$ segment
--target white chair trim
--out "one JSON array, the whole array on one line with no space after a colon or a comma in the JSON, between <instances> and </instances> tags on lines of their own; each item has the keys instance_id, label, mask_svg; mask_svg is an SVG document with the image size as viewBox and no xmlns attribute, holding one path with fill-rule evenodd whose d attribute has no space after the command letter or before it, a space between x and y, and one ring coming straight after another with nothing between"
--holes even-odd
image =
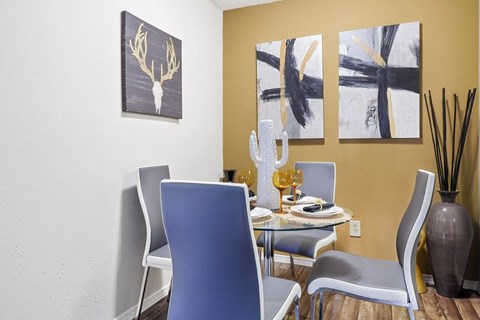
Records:
<instances>
[{"instance_id":1,"label":"white chair trim","mask_svg":"<svg viewBox=\"0 0 480 320\"><path fill-rule=\"evenodd\" d=\"M147 265L152 267L166 269L172 269L172 263L169 252L165 252L170 249L168 245L165 246L160 248L152 252L147 256L147 260L146 261Z\"/></svg>"},{"instance_id":2,"label":"white chair trim","mask_svg":"<svg viewBox=\"0 0 480 320\"><path fill-rule=\"evenodd\" d=\"M333 279L320 278L311 282L311 283L308 287L314 286L317 289L314 291L308 290L308 294L312 294L316 291L321 290L329 291L333 290L327 288L338 288L334 290L336 290L347 294L352 294L361 297L372 299L387 301L400 301L404 303L408 303L408 295L406 290L394 289L390 289L378 287L367 287L360 285L354 284L339 280Z\"/></svg>"},{"instance_id":3,"label":"white chair trim","mask_svg":"<svg viewBox=\"0 0 480 320\"><path fill-rule=\"evenodd\" d=\"M146 167L138 167L137 170L137 191L143 214L146 221L146 242L143 256L142 261L142 266L146 267L148 266L147 259L147 258L149 254L149 250L151 243L151 233L150 220L146 204L144 199L141 181L140 173L140 169L152 167L155 167L153 166L148 166Z\"/></svg>"},{"instance_id":4,"label":"white chair trim","mask_svg":"<svg viewBox=\"0 0 480 320\"><path fill-rule=\"evenodd\" d=\"M326 247L331 244L337 241L337 239L335 227L334 226L334 231L333 229L332 234L325 238L317 242L315 248L315 256L317 255L320 249Z\"/></svg>"},{"instance_id":5,"label":"white chair trim","mask_svg":"<svg viewBox=\"0 0 480 320\"><path fill-rule=\"evenodd\" d=\"M403 251L406 253L412 248L418 246L418 237L410 236L413 234L420 234L420 230L424 224L419 221L424 221L424 217L428 214L431 202L429 199L432 199L435 181L435 176L433 173L423 170L417 170L427 174L428 176L426 188L427 191L425 193L422 205L419 215L420 218L416 221L412 229L408 238L406 248L409 248ZM404 261L407 262L403 267L404 274L406 281L406 286L408 293L410 297L410 302L414 311L419 309L418 301L418 297L415 291L413 284L416 280L412 278L411 274L416 274L414 269L412 273L412 265L416 266L415 261L412 264L412 257L404 254Z\"/></svg>"},{"instance_id":6,"label":"white chair trim","mask_svg":"<svg viewBox=\"0 0 480 320\"><path fill-rule=\"evenodd\" d=\"M283 303L281 308L277 312L272 320L283 320L288 311L291 305L289 304ZM294 301L295 297L301 298L301 289L300 284L296 283L288 296L285 300L286 301L290 300ZM262 316L263 318L263 313Z\"/></svg>"}]
</instances>

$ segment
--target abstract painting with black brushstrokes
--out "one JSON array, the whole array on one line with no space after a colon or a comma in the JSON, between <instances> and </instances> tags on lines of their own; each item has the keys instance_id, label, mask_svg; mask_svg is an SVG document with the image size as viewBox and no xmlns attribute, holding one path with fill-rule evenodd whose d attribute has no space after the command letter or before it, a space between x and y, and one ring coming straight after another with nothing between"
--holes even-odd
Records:
<instances>
[{"instance_id":1,"label":"abstract painting with black brushstrokes","mask_svg":"<svg viewBox=\"0 0 480 320\"><path fill-rule=\"evenodd\" d=\"M384 139L395 138L420 138L420 97L419 93L420 73L420 22L413 22L344 32L339 33L339 138L347 139L380 138Z\"/></svg>"},{"instance_id":2,"label":"abstract painting with black brushstrokes","mask_svg":"<svg viewBox=\"0 0 480 320\"><path fill-rule=\"evenodd\" d=\"M282 131L287 131L289 139L322 139L324 135L323 114L323 89L322 38L321 34L260 44L256 45L257 75L258 121L269 119L274 121L276 138L279 139Z\"/></svg>"}]
</instances>

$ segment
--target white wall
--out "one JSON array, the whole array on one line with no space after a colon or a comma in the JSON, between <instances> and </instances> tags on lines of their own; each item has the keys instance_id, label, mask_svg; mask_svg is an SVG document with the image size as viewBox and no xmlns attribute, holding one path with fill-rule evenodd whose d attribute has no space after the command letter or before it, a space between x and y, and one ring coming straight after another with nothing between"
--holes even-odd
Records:
<instances>
[{"instance_id":1,"label":"white wall","mask_svg":"<svg viewBox=\"0 0 480 320\"><path fill-rule=\"evenodd\" d=\"M11 319L120 319L137 301L142 274L141 259L145 237L144 223L135 189L135 167L154 164L170 164L172 177L184 179L219 180L222 168L222 12L207 0L134 1L62 0L26 1L0 0L0 251L0 318ZM162 30L182 40L183 70L183 120L121 113L121 13L124 9ZM168 275L153 271L151 293L168 284Z\"/></svg>"}]
</instances>

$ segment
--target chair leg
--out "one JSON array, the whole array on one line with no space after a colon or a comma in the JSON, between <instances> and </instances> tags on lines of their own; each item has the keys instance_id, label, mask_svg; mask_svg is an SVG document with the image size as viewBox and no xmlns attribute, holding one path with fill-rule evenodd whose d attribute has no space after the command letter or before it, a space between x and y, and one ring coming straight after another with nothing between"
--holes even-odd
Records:
<instances>
[{"instance_id":1,"label":"chair leg","mask_svg":"<svg viewBox=\"0 0 480 320\"><path fill-rule=\"evenodd\" d=\"M275 264L274 251L272 251L271 262L271 267L272 273L271 271L271 276L274 277L275 273Z\"/></svg>"},{"instance_id":2,"label":"chair leg","mask_svg":"<svg viewBox=\"0 0 480 320\"><path fill-rule=\"evenodd\" d=\"M319 320L322 320L323 318L323 312L324 296L324 291L320 291L320 295L319 312Z\"/></svg>"},{"instance_id":3,"label":"chair leg","mask_svg":"<svg viewBox=\"0 0 480 320\"><path fill-rule=\"evenodd\" d=\"M141 318L141 313L143 302L144 296L145 294L147 281L150 267L146 266L148 267L145 267L143 279L141 288L140 293L139 301L137 307L137 312L135 320L140 320Z\"/></svg>"},{"instance_id":4,"label":"chair leg","mask_svg":"<svg viewBox=\"0 0 480 320\"><path fill-rule=\"evenodd\" d=\"M407 308L408 310L409 318L410 320L414 320L415 319L412 306L410 303Z\"/></svg>"},{"instance_id":5,"label":"chair leg","mask_svg":"<svg viewBox=\"0 0 480 320\"><path fill-rule=\"evenodd\" d=\"M318 292L314 292L311 296L310 305L310 320L315 320L315 308L316 298L318 294Z\"/></svg>"},{"instance_id":6,"label":"chair leg","mask_svg":"<svg viewBox=\"0 0 480 320\"><path fill-rule=\"evenodd\" d=\"M332 242L332 249L335 250L336 250L336 246L335 242Z\"/></svg>"},{"instance_id":7,"label":"chair leg","mask_svg":"<svg viewBox=\"0 0 480 320\"><path fill-rule=\"evenodd\" d=\"M297 297L296 296L294 300L295 304L295 318L296 320L300 320L300 313L299 298Z\"/></svg>"},{"instance_id":8,"label":"chair leg","mask_svg":"<svg viewBox=\"0 0 480 320\"><path fill-rule=\"evenodd\" d=\"M171 295L172 287L173 275L171 278L169 289L167 296L167 304L168 302L169 304Z\"/></svg>"},{"instance_id":9,"label":"chair leg","mask_svg":"<svg viewBox=\"0 0 480 320\"><path fill-rule=\"evenodd\" d=\"M294 280L295 278L296 280L295 268L293 255L291 253L290 256L290 262L291 274Z\"/></svg>"}]
</instances>

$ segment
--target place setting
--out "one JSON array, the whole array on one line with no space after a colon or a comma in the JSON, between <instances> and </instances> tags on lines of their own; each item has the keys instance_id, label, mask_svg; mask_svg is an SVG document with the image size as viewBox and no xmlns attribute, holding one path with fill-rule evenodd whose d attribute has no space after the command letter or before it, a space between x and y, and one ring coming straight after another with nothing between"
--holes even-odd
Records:
<instances>
[{"instance_id":1,"label":"place setting","mask_svg":"<svg viewBox=\"0 0 480 320\"><path fill-rule=\"evenodd\" d=\"M282 197L282 200L283 204L292 205L296 205L296 204L300 205L305 204L311 204L315 202L317 198L310 196L308 196L302 193L302 195L298 195L298 193L295 200L294 199L294 195L286 195Z\"/></svg>"},{"instance_id":2,"label":"place setting","mask_svg":"<svg viewBox=\"0 0 480 320\"><path fill-rule=\"evenodd\" d=\"M323 201L322 199L317 198L314 202L306 204L300 204L294 205L287 209L288 213L282 215L281 219L288 223L315 226L319 226L343 223L350 220L351 216L345 212L343 208L332 203Z\"/></svg>"},{"instance_id":3,"label":"place setting","mask_svg":"<svg viewBox=\"0 0 480 320\"><path fill-rule=\"evenodd\" d=\"M310 196L306 195L299 190L295 190L293 195L283 197L283 203L290 205L289 211L299 215L311 218L325 218L334 216L340 214L344 212L343 208L340 207L331 202L327 202L320 198Z\"/></svg>"},{"instance_id":4,"label":"place setting","mask_svg":"<svg viewBox=\"0 0 480 320\"><path fill-rule=\"evenodd\" d=\"M268 209L259 207L254 207L254 208L250 210L250 216L252 220L253 221L257 222L261 220L264 221L265 221L271 218L272 216L272 211Z\"/></svg>"},{"instance_id":5,"label":"place setting","mask_svg":"<svg viewBox=\"0 0 480 320\"><path fill-rule=\"evenodd\" d=\"M290 207L290 211L307 217L314 218L327 218L332 217L336 215L341 214L344 212L343 208L337 206L333 203L325 202L320 199L316 199L314 203L294 205L295 206Z\"/></svg>"},{"instance_id":6,"label":"place setting","mask_svg":"<svg viewBox=\"0 0 480 320\"><path fill-rule=\"evenodd\" d=\"M278 171L273 174L273 181L274 185L280 192L282 206L283 208L283 204L290 206L286 211L291 213L292 212L310 218L322 218L331 217L344 212L344 211L341 207L337 206L333 203L327 202L320 198L310 196L304 193L298 188L302 185L304 177L302 170L296 169L284 171L284 175L282 178L282 172ZM292 195L283 195L283 191L289 186L292 190Z\"/></svg>"}]
</instances>

